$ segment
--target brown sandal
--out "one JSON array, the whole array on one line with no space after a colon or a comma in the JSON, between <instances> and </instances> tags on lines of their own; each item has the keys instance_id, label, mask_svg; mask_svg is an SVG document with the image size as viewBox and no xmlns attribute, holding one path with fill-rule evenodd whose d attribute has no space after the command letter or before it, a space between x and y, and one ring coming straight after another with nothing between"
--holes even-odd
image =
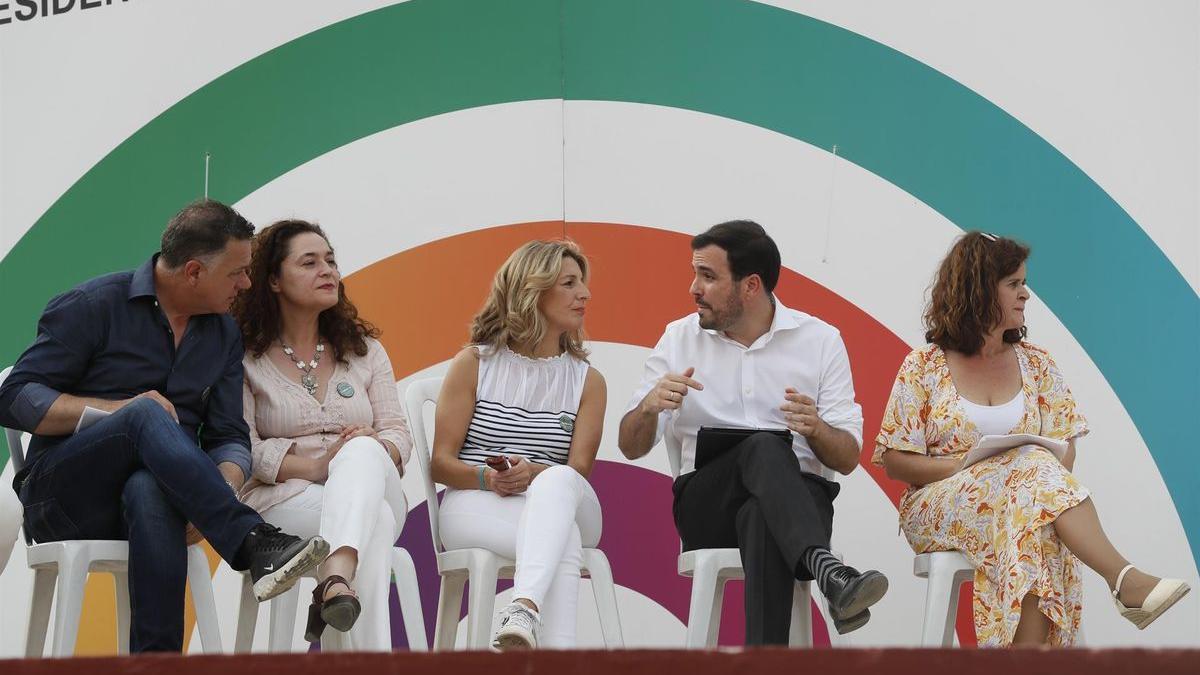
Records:
<instances>
[{"instance_id":1,"label":"brown sandal","mask_svg":"<svg viewBox=\"0 0 1200 675\"><path fill-rule=\"evenodd\" d=\"M341 583L351 590L350 582L338 575L331 575L318 584L313 593L313 601L309 608L309 613L305 633L305 640L309 642L318 642L327 624L340 632L347 632L352 628L361 612L361 605L358 599L350 594L339 595L327 600L323 599L330 586Z\"/></svg>"}]
</instances>

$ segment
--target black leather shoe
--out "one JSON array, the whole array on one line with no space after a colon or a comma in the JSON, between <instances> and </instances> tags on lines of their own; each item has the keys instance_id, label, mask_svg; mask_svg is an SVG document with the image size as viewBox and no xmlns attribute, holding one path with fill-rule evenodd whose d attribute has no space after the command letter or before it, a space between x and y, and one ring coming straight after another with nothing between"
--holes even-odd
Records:
<instances>
[{"instance_id":1,"label":"black leather shoe","mask_svg":"<svg viewBox=\"0 0 1200 675\"><path fill-rule=\"evenodd\" d=\"M885 594L888 588L887 578L882 573L872 570L862 573L849 566L842 565L833 569L828 576L825 586L821 589L828 601L831 615L835 617L846 617L846 621L853 621L869 607L879 601Z\"/></svg>"},{"instance_id":2,"label":"black leather shoe","mask_svg":"<svg viewBox=\"0 0 1200 675\"><path fill-rule=\"evenodd\" d=\"M836 631L840 636L858 629L866 625L869 621L871 617L869 608L854 616L847 618L840 618L835 616L831 616Z\"/></svg>"}]
</instances>

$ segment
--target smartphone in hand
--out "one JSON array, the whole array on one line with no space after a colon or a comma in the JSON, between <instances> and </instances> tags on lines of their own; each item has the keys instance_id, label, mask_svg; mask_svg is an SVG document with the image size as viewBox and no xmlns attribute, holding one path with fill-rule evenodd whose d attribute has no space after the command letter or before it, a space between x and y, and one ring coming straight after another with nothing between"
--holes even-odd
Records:
<instances>
[{"instance_id":1,"label":"smartphone in hand","mask_svg":"<svg viewBox=\"0 0 1200 675\"><path fill-rule=\"evenodd\" d=\"M484 459L487 466L498 472L502 472L511 468L511 464L509 460L506 456L495 456Z\"/></svg>"}]
</instances>

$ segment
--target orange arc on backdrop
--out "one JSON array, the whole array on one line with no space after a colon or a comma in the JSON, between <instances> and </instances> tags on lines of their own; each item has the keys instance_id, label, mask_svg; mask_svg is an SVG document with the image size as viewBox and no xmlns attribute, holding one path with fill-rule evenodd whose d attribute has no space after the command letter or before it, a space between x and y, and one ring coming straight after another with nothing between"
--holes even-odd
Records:
<instances>
[{"instance_id":1,"label":"orange arc on backdrop","mask_svg":"<svg viewBox=\"0 0 1200 675\"><path fill-rule=\"evenodd\" d=\"M392 255L347 277L346 290L361 313L380 328L397 380L450 358L465 344L471 319L483 302L496 269L516 247L531 239L561 237L564 232L581 246L590 263L592 300L588 305L587 332L591 340L654 347L666 324L696 310L691 296L690 236L682 233L625 224L547 221L509 225L479 230L439 240ZM851 359L856 395L865 413L862 464L895 504L904 487L867 462L894 376L909 347L875 319L828 289L785 267L775 292L784 303L827 321L840 329Z\"/></svg>"}]
</instances>

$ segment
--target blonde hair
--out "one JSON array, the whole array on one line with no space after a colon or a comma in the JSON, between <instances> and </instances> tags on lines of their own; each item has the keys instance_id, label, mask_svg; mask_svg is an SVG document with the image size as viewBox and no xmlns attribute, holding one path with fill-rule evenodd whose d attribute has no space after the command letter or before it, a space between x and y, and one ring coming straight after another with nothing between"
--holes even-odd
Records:
<instances>
[{"instance_id":1,"label":"blonde hair","mask_svg":"<svg viewBox=\"0 0 1200 675\"><path fill-rule=\"evenodd\" d=\"M486 345L495 351L509 345L535 345L545 337L547 329L546 321L538 307L543 293L554 286L561 272L564 259L571 258L578 263L585 283L589 276L587 260L574 242L567 240L551 241L531 241L516 249L496 272L487 301L471 322L470 345ZM579 359L586 360L588 353L583 344L585 337L581 329L565 333L559 338L560 349Z\"/></svg>"}]
</instances>

